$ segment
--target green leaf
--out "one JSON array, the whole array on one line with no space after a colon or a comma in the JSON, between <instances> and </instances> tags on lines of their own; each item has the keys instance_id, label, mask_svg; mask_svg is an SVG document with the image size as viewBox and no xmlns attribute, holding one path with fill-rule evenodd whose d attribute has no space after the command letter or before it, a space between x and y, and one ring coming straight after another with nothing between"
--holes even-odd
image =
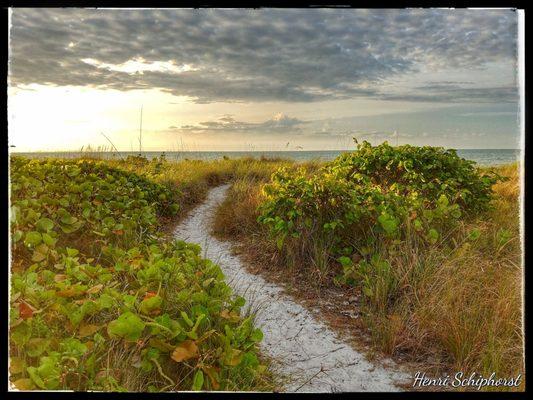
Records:
<instances>
[{"instance_id":1,"label":"green leaf","mask_svg":"<svg viewBox=\"0 0 533 400\"><path fill-rule=\"evenodd\" d=\"M156 348L152 347L147 351L146 356L149 359L158 359L158 358L160 354L160 350Z\"/></svg>"},{"instance_id":2,"label":"green leaf","mask_svg":"<svg viewBox=\"0 0 533 400\"><path fill-rule=\"evenodd\" d=\"M20 217L20 207L13 205L10 209L11 222L15 224L19 222L18 221Z\"/></svg>"},{"instance_id":3,"label":"green leaf","mask_svg":"<svg viewBox=\"0 0 533 400\"><path fill-rule=\"evenodd\" d=\"M442 194L437 201L440 206L443 207L447 207L449 203L448 199L447 198L444 194Z\"/></svg>"},{"instance_id":4,"label":"green leaf","mask_svg":"<svg viewBox=\"0 0 533 400\"><path fill-rule=\"evenodd\" d=\"M170 210L172 214L173 215L177 214L180 208L179 204L173 203L175 204L170 205Z\"/></svg>"},{"instance_id":5,"label":"green leaf","mask_svg":"<svg viewBox=\"0 0 533 400\"><path fill-rule=\"evenodd\" d=\"M202 389L204 382L204 376L202 371L200 370L198 370L195 374L193 380L192 390L194 391L198 391Z\"/></svg>"},{"instance_id":6,"label":"green leaf","mask_svg":"<svg viewBox=\"0 0 533 400\"><path fill-rule=\"evenodd\" d=\"M260 342L263 338L263 334L261 330L262 329L257 328L253 330L251 335L250 336L250 340L252 340L254 342Z\"/></svg>"},{"instance_id":7,"label":"green leaf","mask_svg":"<svg viewBox=\"0 0 533 400\"><path fill-rule=\"evenodd\" d=\"M206 279L202 284L203 287L205 288L209 287L209 285L216 279L214 278L208 278L210 279Z\"/></svg>"},{"instance_id":8,"label":"green leaf","mask_svg":"<svg viewBox=\"0 0 533 400\"><path fill-rule=\"evenodd\" d=\"M64 340L63 340L61 344L61 347L64 352L69 354L75 357L80 357L87 352L88 348L86 345L79 340L75 338L69 338Z\"/></svg>"},{"instance_id":9,"label":"green leaf","mask_svg":"<svg viewBox=\"0 0 533 400\"><path fill-rule=\"evenodd\" d=\"M368 297L372 297L373 296L373 292L371 288L366 286L365 285L362 289L363 293Z\"/></svg>"},{"instance_id":10,"label":"green leaf","mask_svg":"<svg viewBox=\"0 0 533 400\"><path fill-rule=\"evenodd\" d=\"M83 222L79 221L78 221L71 224L63 224L60 226L62 231L65 233L71 233L76 231L83 226Z\"/></svg>"},{"instance_id":11,"label":"green leaf","mask_svg":"<svg viewBox=\"0 0 533 400\"><path fill-rule=\"evenodd\" d=\"M43 233L42 235L42 239L45 244L52 247L53 246L54 246L57 241L57 239L55 239L47 233Z\"/></svg>"},{"instance_id":12,"label":"green leaf","mask_svg":"<svg viewBox=\"0 0 533 400\"><path fill-rule=\"evenodd\" d=\"M431 242L429 243L435 244L437 241L439 237L439 236L438 232L434 229L433 228L429 230L428 235L428 240Z\"/></svg>"},{"instance_id":13,"label":"green leaf","mask_svg":"<svg viewBox=\"0 0 533 400\"><path fill-rule=\"evenodd\" d=\"M36 262L40 262L46 259L49 249L47 245L43 243L39 244L41 245L36 246L36 247L32 256L32 261Z\"/></svg>"},{"instance_id":14,"label":"green leaf","mask_svg":"<svg viewBox=\"0 0 533 400\"><path fill-rule=\"evenodd\" d=\"M16 230L18 231L15 231L12 237L13 242L18 242L23 236L23 232L20 230Z\"/></svg>"},{"instance_id":15,"label":"green leaf","mask_svg":"<svg viewBox=\"0 0 533 400\"><path fill-rule=\"evenodd\" d=\"M38 387L42 389L46 389L45 383L44 382L39 375L36 367L31 366L27 368L27 371L33 383L35 383Z\"/></svg>"},{"instance_id":16,"label":"green leaf","mask_svg":"<svg viewBox=\"0 0 533 400\"><path fill-rule=\"evenodd\" d=\"M62 224L71 225L77 222L78 220L79 219L67 213L61 219Z\"/></svg>"},{"instance_id":17,"label":"green leaf","mask_svg":"<svg viewBox=\"0 0 533 400\"><path fill-rule=\"evenodd\" d=\"M135 341L139 339L145 327L145 323L135 314L128 311L123 314L117 319L109 323L107 328L108 334L112 337L121 337L127 340L131 341Z\"/></svg>"},{"instance_id":18,"label":"green leaf","mask_svg":"<svg viewBox=\"0 0 533 400\"><path fill-rule=\"evenodd\" d=\"M182 332L183 330L182 326L180 325L178 321L171 319L169 315L165 313L165 314L159 316L155 318L155 321L160 325L170 330L173 334L175 336ZM153 332L159 332L159 328L157 327L153 327Z\"/></svg>"},{"instance_id":19,"label":"green leaf","mask_svg":"<svg viewBox=\"0 0 533 400\"><path fill-rule=\"evenodd\" d=\"M43 232L47 232L53 229L54 225L53 221L51 219L47 218L40 218L36 223L36 227L39 231Z\"/></svg>"},{"instance_id":20,"label":"green leaf","mask_svg":"<svg viewBox=\"0 0 533 400\"><path fill-rule=\"evenodd\" d=\"M182 317L189 327L193 327L194 325L193 321L190 319L185 311L181 311L180 313Z\"/></svg>"},{"instance_id":21,"label":"green leaf","mask_svg":"<svg viewBox=\"0 0 533 400\"><path fill-rule=\"evenodd\" d=\"M480 230L476 228L469 232L468 237L469 240L474 241L478 239L481 235L481 231Z\"/></svg>"},{"instance_id":22,"label":"green leaf","mask_svg":"<svg viewBox=\"0 0 533 400\"><path fill-rule=\"evenodd\" d=\"M42 239L42 237L40 233L35 231L31 231L26 234L25 241L24 241L26 245L31 246L36 246L41 243Z\"/></svg>"},{"instance_id":23,"label":"green leaf","mask_svg":"<svg viewBox=\"0 0 533 400\"><path fill-rule=\"evenodd\" d=\"M105 293L101 295L97 301L97 304L100 309L107 309L112 307L114 303L114 298L109 295Z\"/></svg>"},{"instance_id":24,"label":"green leaf","mask_svg":"<svg viewBox=\"0 0 533 400\"><path fill-rule=\"evenodd\" d=\"M338 258L339 263L344 267L347 267L352 265L352 259L346 256L342 256Z\"/></svg>"},{"instance_id":25,"label":"green leaf","mask_svg":"<svg viewBox=\"0 0 533 400\"><path fill-rule=\"evenodd\" d=\"M41 355L44 351L46 351L50 343L50 339L42 338L32 338L30 339L29 339L27 344L25 348L27 354L31 357L37 357Z\"/></svg>"},{"instance_id":26,"label":"green leaf","mask_svg":"<svg viewBox=\"0 0 533 400\"><path fill-rule=\"evenodd\" d=\"M382 214L378 217L378 221L387 234L392 235L397 231L398 225L398 220L393 217L387 214Z\"/></svg>"},{"instance_id":27,"label":"green leaf","mask_svg":"<svg viewBox=\"0 0 533 400\"><path fill-rule=\"evenodd\" d=\"M158 309L159 309L163 301L162 297L155 295L157 296L150 297L142 301L139 306L139 311L144 314L149 314Z\"/></svg>"},{"instance_id":28,"label":"green leaf","mask_svg":"<svg viewBox=\"0 0 533 400\"><path fill-rule=\"evenodd\" d=\"M283 246L285 240L286 234L279 234L279 235L276 240L276 245L278 249L279 250L280 250L284 247Z\"/></svg>"},{"instance_id":29,"label":"green leaf","mask_svg":"<svg viewBox=\"0 0 533 400\"><path fill-rule=\"evenodd\" d=\"M15 327L10 330L10 339L18 346L23 346L31 337L31 328L25 321L19 325Z\"/></svg>"},{"instance_id":30,"label":"green leaf","mask_svg":"<svg viewBox=\"0 0 533 400\"><path fill-rule=\"evenodd\" d=\"M196 331L200 324L205 318L207 316L204 314L199 314L197 318L194 325L191 330L192 332L196 332Z\"/></svg>"},{"instance_id":31,"label":"green leaf","mask_svg":"<svg viewBox=\"0 0 533 400\"><path fill-rule=\"evenodd\" d=\"M30 377L35 384L42 389L56 389L59 385L59 381L61 369L59 367L57 358L55 357L45 356L47 357L41 357L40 364L38 368L34 367L28 367L27 371Z\"/></svg>"},{"instance_id":32,"label":"green leaf","mask_svg":"<svg viewBox=\"0 0 533 400\"><path fill-rule=\"evenodd\" d=\"M125 294L127 295L123 295L123 299L125 306L131 309L132 309L135 307L136 297L131 295Z\"/></svg>"},{"instance_id":33,"label":"green leaf","mask_svg":"<svg viewBox=\"0 0 533 400\"><path fill-rule=\"evenodd\" d=\"M242 307L246 304L246 300L241 296L237 296L234 301L234 307Z\"/></svg>"},{"instance_id":34,"label":"green leaf","mask_svg":"<svg viewBox=\"0 0 533 400\"><path fill-rule=\"evenodd\" d=\"M74 257L79 254L79 250L72 248L68 248L67 246L66 250L69 257Z\"/></svg>"}]
</instances>

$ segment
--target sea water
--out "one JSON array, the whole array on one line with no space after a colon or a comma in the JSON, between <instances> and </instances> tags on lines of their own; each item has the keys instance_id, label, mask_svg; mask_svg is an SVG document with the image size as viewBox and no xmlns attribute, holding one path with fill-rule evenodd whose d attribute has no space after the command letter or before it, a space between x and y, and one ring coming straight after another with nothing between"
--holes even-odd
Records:
<instances>
[{"instance_id":1,"label":"sea water","mask_svg":"<svg viewBox=\"0 0 533 400\"><path fill-rule=\"evenodd\" d=\"M164 154L167 160L179 160L190 159L209 160L220 159L224 157L232 158L249 157L259 158L263 157L274 158L287 158L299 161L319 160L324 161L332 160L341 154L349 151L331 150L326 150L322 151L171 151L167 152L161 151L149 151L141 153L149 159L158 157ZM520 150L512 149L460 149L456 151L460 157L474 161L480 165L486 166L491 165L498 165L512 163L520 160ZM71 158L75 158L91 153L71 152L50 152L14 153L13 154L39 158L52 157ZM138 152L98 152L93 155L105 158L124 158L130 155L138 155Z\"/></svg>"}]
</instances>

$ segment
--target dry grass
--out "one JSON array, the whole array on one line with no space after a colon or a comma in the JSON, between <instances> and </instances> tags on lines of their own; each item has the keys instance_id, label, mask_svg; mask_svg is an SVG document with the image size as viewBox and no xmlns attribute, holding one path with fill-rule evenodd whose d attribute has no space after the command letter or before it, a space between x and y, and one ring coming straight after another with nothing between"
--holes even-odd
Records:
<instances>
[{"instance_id":1,"label":"dry grass","mask_svg":"<svg viewBox=\"0 0 533 400\"><path fill-rule=\"evenodd\" d=\"M228 195L217 211L214 223L214 232L222 236L235 239L249 237L261 237L265 236L267 231L261 225L257 223L258 214L257 209L261 203L262 197L261 189L263 184L269 181L272 174L279 168L285 166L295 166L294 164L285 160L273 159L266 163L264 158L252 164L248 165L236 174ZM316 170L321 164L317 161L308 161L310 162L296 164L297 166L302 167L310 171Z\"/></svg>"},{"instance_id":2,"label":"dry grass","mask_svg":"<svg viewBox=\"0 0 533 400\"><path fill-rule=\"evenodd\" d=\"M192 208L204 200L210 188L227 182L243 178L260 180L268 179L274 170L283 165L292 165L292 161L287 160L263 158L257 159L249 157L232 159L228 158L213 160L191 160L169 161L160 158L149 161L141 157L131 157L124 160L107 160L106 162L118 168L133 172L146 177L158 183L167 185L178 189L180 193L177 201L180 206L180 212L177 218L167 224L167 228L171 230Z\"/></svg>"},{"instance_id":3,"label":"dry grass","mask_svg":"<svg viewBox=\"0 0 533 400\"><path fill-rule=\"evenodd\" d=\"M238 238L249 235L257 235L257 231L260 227L256 221L257 215L257 210L260 200L260 186L257 181L245 178L242 178L235 181L232 185L228 195L217 211L214 222L214 232L225 237ZM238 203L238 207L234 206Z\"/></svg>"}]
</instances>

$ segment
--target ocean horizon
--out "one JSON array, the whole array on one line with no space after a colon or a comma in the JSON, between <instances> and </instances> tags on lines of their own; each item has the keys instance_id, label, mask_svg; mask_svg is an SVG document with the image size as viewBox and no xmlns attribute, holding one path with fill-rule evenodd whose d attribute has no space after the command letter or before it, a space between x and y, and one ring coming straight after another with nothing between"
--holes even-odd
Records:
<instances>
[{"instance_id":1,"label":"ocean horizon","mask_svg":"<svg viewBox=\"0 0 533 400\"><path fill-rule=\"evenodd\" d=\"M285 151L143 151L141 154L149 159L157 158L164 154L167 160L183 160L187 159L208 160L212 160L221 159L225 157L232 158L252 157L257 158L265 157L270 158L284 158L293 159L297 161L305 161L314 160L329 161L334 159L341 154L349 152L354 150L326 150L306 151L302 150L296 151L289 150ZM480 165L497 165L513 163L520 160L521 153L521 149L456 149L459 156L465 159L474 161ZM91 152L69 151L15 152L11 151L11 155L39 158L57 157L64 158L77 158L81 156L91 154ZM121 151L117 152L101 151L93 151L94 155L97 155L105 159L124 158L130 155L138 155L140 151Z\"/></svg>"}]
</instances>

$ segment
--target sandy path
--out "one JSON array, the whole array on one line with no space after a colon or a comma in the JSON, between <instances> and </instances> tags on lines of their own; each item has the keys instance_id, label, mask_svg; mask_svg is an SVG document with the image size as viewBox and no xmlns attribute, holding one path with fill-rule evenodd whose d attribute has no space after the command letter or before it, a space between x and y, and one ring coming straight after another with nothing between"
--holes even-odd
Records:
<instances>
[{"instance_id":1,"label":"sandy path","mask_svg":"<svg viewBox=\"0 0 533 400\"><path fill-rule=\"evenodd\" d=\"M400 389L393 383L408 379L407 375L397 370L385 369L366 360L364 356L342 341L333 331L284 293L280 286L266 281L261 277L247 272L238 256L231 255L231 244L217 239L210 234L212 217L219 203L224 199L230 185L222 185L211 190L206 201L195 209L191 213L175 230L175 237L184 240L200 244L206 257L220 265L229 284L237 294L243 296L256 313L256 325L262 329L264 336L260 349L277 361L277 367L284 376L290 377L290 382L284 387L287 392L396 391Z\"/></svg>"}]
</instances>

